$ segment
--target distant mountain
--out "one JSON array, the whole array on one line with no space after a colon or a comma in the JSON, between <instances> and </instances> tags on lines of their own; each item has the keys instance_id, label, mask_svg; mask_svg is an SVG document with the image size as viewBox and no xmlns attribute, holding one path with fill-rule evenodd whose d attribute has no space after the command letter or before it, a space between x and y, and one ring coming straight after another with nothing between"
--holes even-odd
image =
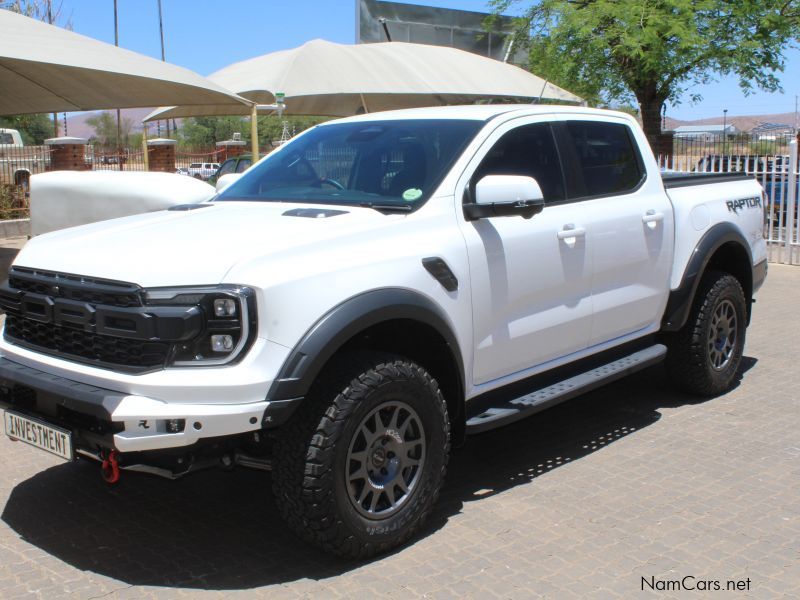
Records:
<instances>
[{"instance_id":1,"label":"distant mountain","mask_svg":"<svg viewBox=\"0 0 800 600\"><path fill-rule=\"evenodd\" d=\"M94 130L86 121L90 118L106 111L93 111L88 113L75 114L67 118L67 135L75 137L89 138L94 135ZM132 131L136 133L141 132L143 128L142 119L154 110L154 108L136 108L134 109L121 109L121 115L122 119L130 119L132 122ZM157 126L154 122L148 125L148 137L157 137ZM63 128L63 116L60 121L61 135L64 135ZM177 119L178 126L181 126L181 119ZM166 133L163 129L165 126L162 121L162 133ZM115 110L107 111L115 114Z\"/></svg>"},{"instance_id":2,"label":"distant mountain","mask_svg":"<svg viewBox=\"0 0 800 600\"><path fill-rule=\"evenodd\" d=\"M765 122L770 123L778 123L793 126L795 123L795 113L790 113L768 114L762 115L728 116L726 120L723 116L696 120L678 120L667 117L666 122L666 126L669 131L680 126L691 125L720 125L724 123L732 124L740 131L748 132L760 124Z\"/></svg>"}]
</instances>

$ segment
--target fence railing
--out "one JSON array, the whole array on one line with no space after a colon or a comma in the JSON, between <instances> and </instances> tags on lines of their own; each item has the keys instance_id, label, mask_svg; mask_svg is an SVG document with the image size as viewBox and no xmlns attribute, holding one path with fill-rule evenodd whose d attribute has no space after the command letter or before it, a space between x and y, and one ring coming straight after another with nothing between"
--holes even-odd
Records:
<instances>
[{"instance_id":1,"label":"fence railing","mask_svg":"<svg viewBox=\"0 0 800 600\"><path fill-rule=\"evenodd\" d=\"M690 159L684 156L658 156L659 166L664 170L680 172L743 172L753 176L761 185L765 194L764 217L764 235L768 245L768 259L772 262L788 264L800 264L800 220L798 216L798 173L800 169L798 162L798 147L796 139L788 145L786 154L755 155L741 154L712 154Z\"/></svg>"},{"instance_id":2,"label":"fence railing","mask_svg":"<svg viewBox=\"0 0 800 600\"><path fill-rule=\"evenodd\" d=\"M741 133L733 135L703 134L673 134L672 157L683 157L687 160L698 160L705 156L713 155L726 156L764 156L789 154L790 143L796 138L795 134L786 132L771 134L757 134Z\"/></svg>"}]
</instances>

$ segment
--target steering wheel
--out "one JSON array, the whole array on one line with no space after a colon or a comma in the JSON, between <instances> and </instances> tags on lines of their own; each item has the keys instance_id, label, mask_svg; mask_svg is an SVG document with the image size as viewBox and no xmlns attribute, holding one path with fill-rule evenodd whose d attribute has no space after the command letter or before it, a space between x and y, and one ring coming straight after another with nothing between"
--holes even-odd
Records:
<instances>
[{"instance_id":1,"label":"steering wheel","mask_svg":"<svg viewBox=\"0 0 800 600\"><path fill-rule=\"evenodd\" d=\"M327 184L339 190L345 190L345 186L339 182L330 178L324 177L319 179L319 186Z\"/></svg>"}]
</instances>

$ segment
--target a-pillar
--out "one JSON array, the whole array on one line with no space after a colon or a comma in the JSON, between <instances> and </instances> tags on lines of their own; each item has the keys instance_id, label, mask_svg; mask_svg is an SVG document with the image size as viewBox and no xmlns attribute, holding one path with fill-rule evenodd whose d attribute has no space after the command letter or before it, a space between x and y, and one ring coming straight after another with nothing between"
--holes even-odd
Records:
<instances>
[{"instance_id":1,"label":"a-pillar","mask_svg":"<svg viewBox=\"0 0 800 600\"><path fill-rule=\"evenodd\" d=\"M246 147L246 142L241 140L228 140L215 143L218 153L218 161L220 163L229 158L235 157L245 153Z\"/></svg>"},{"instance_id":2,"label":"a-pillar","mask_svg":"<svg viewBox=\"0 0 800 600\"><path fill-rule=\"evenodd\" d=\"M176 149L177 141L172 139L161 138L147 139L148 159L149 171L155 171L171 173L175 173L176 167Z\"/></svg>"},{"instance_id":3,"label":"a-pillar","mask_svg":"<svg viewBox=\"0 0 800 600\"><path fill-rule=\"evenodd\" d=\"M45 140L45 144L51 148L51 164L50 169L56 171L66 170L71 171L82 171L91 169L91 166L87 164L86 155L86 147L88 140L84 138L72 137L59 137Z\"/></svg>"}]
</instances>

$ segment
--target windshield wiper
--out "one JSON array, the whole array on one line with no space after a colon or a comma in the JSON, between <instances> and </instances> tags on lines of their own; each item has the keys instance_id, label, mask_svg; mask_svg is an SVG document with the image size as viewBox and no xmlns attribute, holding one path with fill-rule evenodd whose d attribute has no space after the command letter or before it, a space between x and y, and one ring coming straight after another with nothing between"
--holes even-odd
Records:
<instances>
[{"instance_id":1,"label":"windshield wiper","mask_svg":"<svg viewBox=\"0 0 800 600\"><path fill-rule=\"evenodd\" d=\"M371 208L379 211L396 212L410 212L413 210L411 205L404 205L382 204L371 202L361 202L359 206L367 208Z\"/></svg>"}]
</instances>

